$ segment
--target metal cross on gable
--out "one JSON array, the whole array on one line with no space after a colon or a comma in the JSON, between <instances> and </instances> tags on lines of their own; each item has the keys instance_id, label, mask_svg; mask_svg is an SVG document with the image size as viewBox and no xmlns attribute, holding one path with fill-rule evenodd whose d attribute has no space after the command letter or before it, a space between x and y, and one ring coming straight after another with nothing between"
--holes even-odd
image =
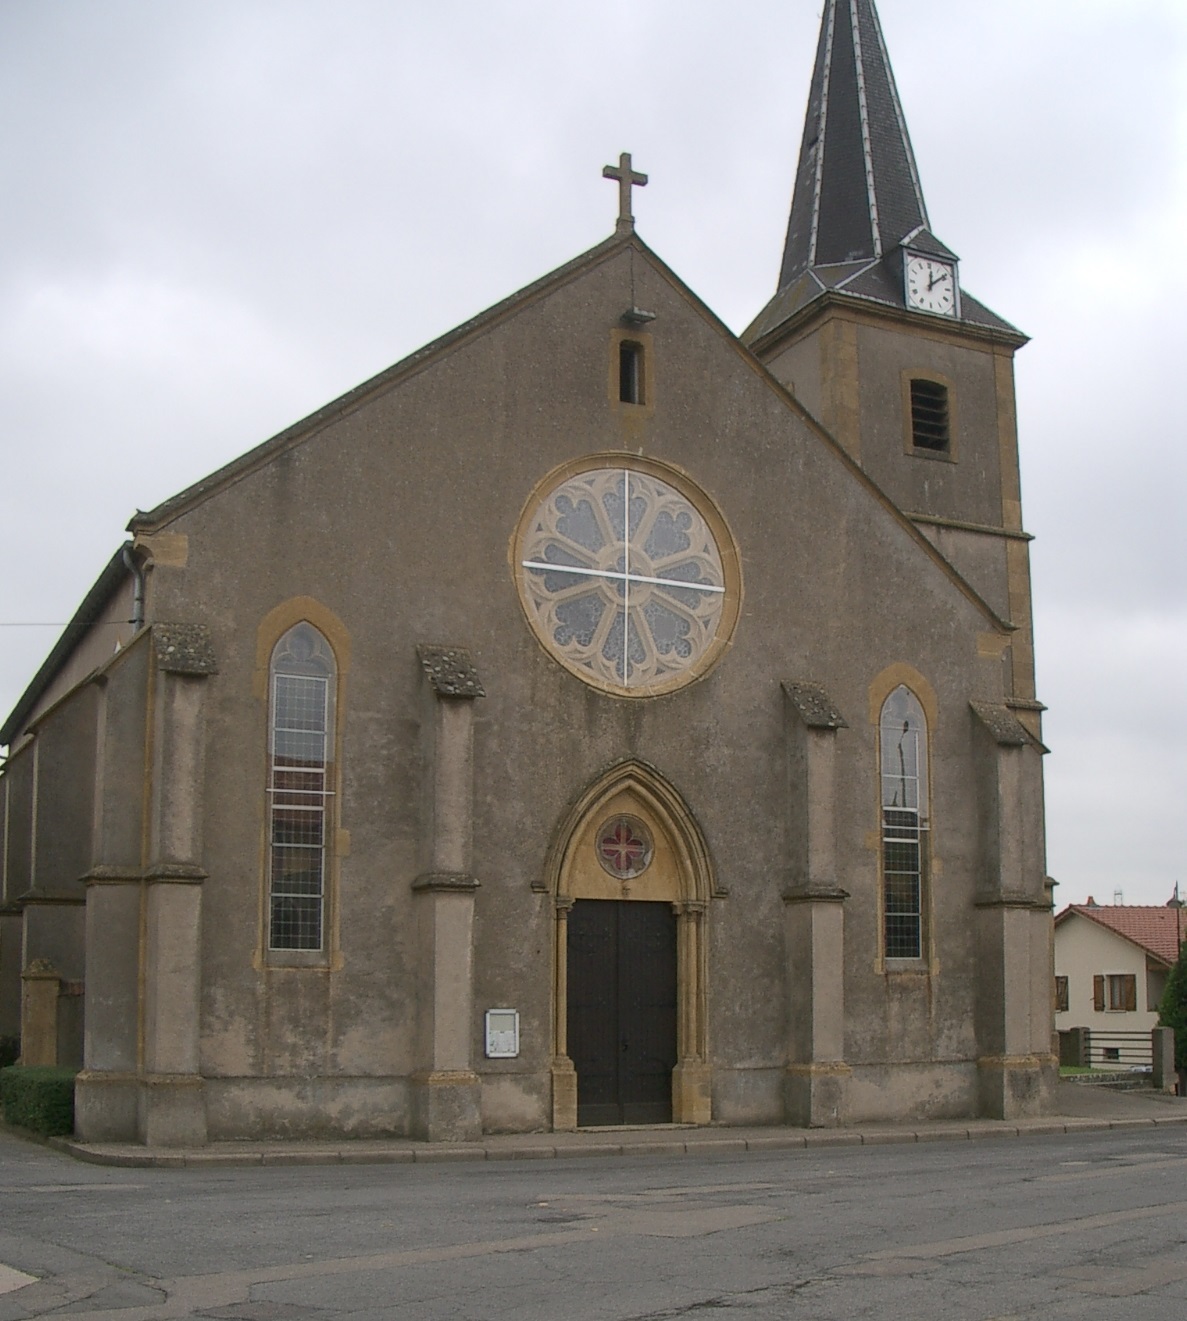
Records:
<instances>
[{"instance_id":1,"label":"metal cross on gable","mask_svg":"<svg viewBox=\"0 0 1187 1321\"><path fill-rule=\"evenodd\" d=\"M615 231L621 233L633 230L634 222L632 211L632 186L645 186L648 181L648 175L632 170L631 154L623 152L620 157L618 166L606 165L603 170L603 177L616 180L619 186L619 213Z\"/></svg>"}]
</instances>

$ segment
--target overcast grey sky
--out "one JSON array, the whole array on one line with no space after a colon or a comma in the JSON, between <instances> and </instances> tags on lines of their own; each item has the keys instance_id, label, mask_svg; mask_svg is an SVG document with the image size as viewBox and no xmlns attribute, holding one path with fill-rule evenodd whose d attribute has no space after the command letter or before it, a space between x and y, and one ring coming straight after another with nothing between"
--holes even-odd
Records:
<instances>
[{"instance_id":1,"label":"overcast grey sky","mask_svg":"<svg viewBox=\"0 0 1187 1321\"><path fill-rule=\"evenodd\" d=\"M737 331L774 291L820 13L818 0L437 0L0 0L0 557L0 637L0 711L8 712L121 538L126 520L611 233L617 197L600 168L628 149L651 180L635 204L640 235ZM1187 2L1175 0L880 0L879 8L936 233L961 256L964 286L1034 338L1017 360L1026 524L1034 543L1039 690L1046 716L1049 867L1060 899L1164 903L1177 878L1187 887L1187 539L1183 518L1187 452L1181 406L1187 273Z\"/></svg>"}]
</instances>

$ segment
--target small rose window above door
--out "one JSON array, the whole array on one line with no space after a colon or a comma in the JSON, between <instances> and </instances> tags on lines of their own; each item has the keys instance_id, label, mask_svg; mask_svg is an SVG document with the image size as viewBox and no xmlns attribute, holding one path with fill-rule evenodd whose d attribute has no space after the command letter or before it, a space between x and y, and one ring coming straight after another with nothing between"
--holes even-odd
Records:
<instances>
[{"instance_id":1,"label":"small rose window above door","mask_svg":"<svg viewBox=\"0 0 1187 1321\"><path fill-rule=\"evenodd\" d=\"M629 880L641 875L651 863L654 851L652 836L646 825L636 817L628 815L617 815L608 819L597 832L595 846L599 862L606 872L618 879Z\"/></svg>"}]
</instances>

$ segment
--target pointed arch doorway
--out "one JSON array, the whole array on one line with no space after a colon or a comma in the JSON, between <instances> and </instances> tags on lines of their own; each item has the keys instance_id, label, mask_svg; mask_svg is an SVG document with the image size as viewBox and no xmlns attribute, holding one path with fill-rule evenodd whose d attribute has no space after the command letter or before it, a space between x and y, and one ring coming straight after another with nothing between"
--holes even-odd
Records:
<instances>
[{"instance_id":1,"label":"pointed arch doorway","mask_svg":"<svg viewBox=\"0 0 1187 1321\"><path fill-rule=\"evenodd\" d=\"M676 791L651 768L631 761L612 769L585 793L562 822L550 863L550 887L555 899L554 983L553 1124L559 1131L594 1125L668 1122L708 1123L712 1116L706 1028L706 921L712 888L708 855L696 821Z\"/></svg>"}]
</instances>

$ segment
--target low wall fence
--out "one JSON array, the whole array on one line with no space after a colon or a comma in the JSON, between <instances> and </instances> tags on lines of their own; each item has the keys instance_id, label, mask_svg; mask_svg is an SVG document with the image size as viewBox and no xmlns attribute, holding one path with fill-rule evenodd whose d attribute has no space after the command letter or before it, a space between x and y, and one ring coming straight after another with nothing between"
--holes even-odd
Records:
<instances>
[{"instance_id":1,"label":"low wall fence","mask_svg":"<svg viewBox=\"0 0 1187 1321\"><path fill-rule=\"evenodd\" d=\"M1125 1031L1078 1027L1059 1032L1061 1067L1084 1068L1121 1072L1153 1072L1155 1087L1167 1085L1166 1073L1173 1078L1174 1036L1172 1029L1159 1027L1149 1031Z\"/></svg>"}]
</instances>

